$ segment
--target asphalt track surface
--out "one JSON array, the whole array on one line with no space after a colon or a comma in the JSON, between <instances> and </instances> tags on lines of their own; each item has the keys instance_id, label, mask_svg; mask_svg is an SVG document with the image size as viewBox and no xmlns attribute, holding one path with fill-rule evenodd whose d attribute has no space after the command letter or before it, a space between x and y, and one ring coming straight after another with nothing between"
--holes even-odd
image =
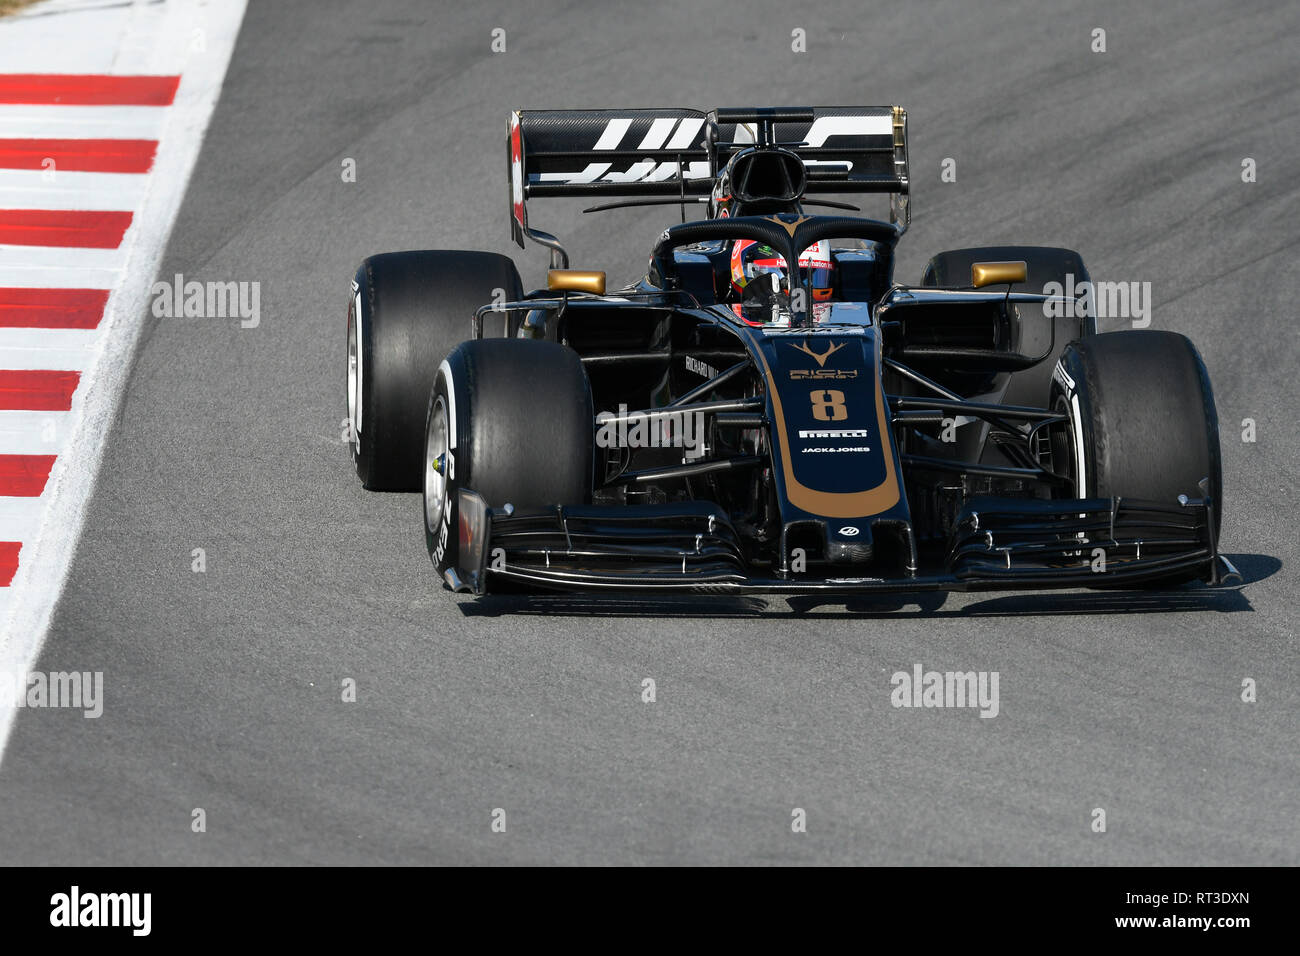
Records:
<instances>
[{"instance_id":1,"label":"asphalt track surface","mask_svg":"<svg viewBox=\"0 0 1300 956\"><path fill-rule=\"evenodd\" d=\"M692 2L603 5L538 2L514 11L485 4L252 2L161 274L262 283L260 327L219 319L149 319L71 573L37 669L105 671L105 716L23 711L0 770L0 861L7 863L746 863L1251 864L1300 862L1295 575L1298 548L1297 248L1300 9L1293 4L1059 5L759 3L719 10ZM419 496L364 493L340 443L345 305L351 271L366 254L401 248L462 247L509 252L503 135L510 107L902 103L910 112L915 224L901 245L897 277L916 282L926 258L942 248L1017 241L1079 248L1096 279L1151 281L1155 326L1191 334L1212 372L1223 429L1227 505L1222 546L1247 576L1242 589L1135 595L1083 592L866 600L455 598L441 590L423 550ZM579 216L577 206L536 204L533 222L567 239L578 264L630 280L673 210ZM892 708L889 675L913 668L999 671L1001 714ZM514 250L528 286L540 283L545 255ZM507 53L490 52L491 28L507 29ZM790 52L793 28L806 29L808 53ZM1107 53L1090 52L1092 28L1106 29ZM807 833L791 833L792 808L807 810ZM1258 703L1240 700L1242 679L1258 681ZM1241 182L1242 158L1256 159L1258 182ZM207 573L191 572L191 549L206 549ZM341 182L343 158L357 160L357 183ZM492 809L507 810L507 832L491 832ZM1090 831L1095 807L1107 810L1107 833ZM945 157L956 159L957 183L940 182ZM1240 441L1242 419L1256 420L1257 442ZM640 700L645 677L657 681L657 703ZM356 679L357 702L341 702L343 679ZM206 810L207 833L190 830L197 807Z\"/></svg>"}]
</instances>

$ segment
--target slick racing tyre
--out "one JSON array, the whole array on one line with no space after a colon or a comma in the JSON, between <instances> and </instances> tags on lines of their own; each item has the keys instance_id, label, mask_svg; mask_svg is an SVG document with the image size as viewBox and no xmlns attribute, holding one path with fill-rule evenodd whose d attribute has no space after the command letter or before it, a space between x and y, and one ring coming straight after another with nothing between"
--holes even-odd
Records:
<instances>
[{"instance_id":1,"label":"slick racing tyre","mask_svg":"<svg viewBox=\"0 0 1300 956\"><path fill-rule=\"evenodd\" d=\"M1078 497L1126 497L1173 503L1182 495L1201 498L1201 481L1208 480L1208 495L1213 501L1213 534L1217 541L1223 510L1222 472L1216 408L1206 368L1192 342L1180 333L1144 330L1106 333L1070 344L1063 352L1051 383L1049 408L1066 415L1068 427L1055 430L1052 440L1052 463L1057 472L1073 476Z\"/></svg>"},{"instance_id":2,"label":"slick racing tyre","mask_svg":"<svg viewBox=\"0 0 1300 956\"><path fill-rule=\"evenodd\" d=\"M459 489L469 489L481 495L488 507L499 509L508 504L518 508L589 503L593 477L594 414L589 382L577 352L555 343L525 339L464 341L439 365L427 411L423 469L425 533L429 554L440 575L458 566L460 540Z\"/></svg>"},{"instance_id":3,"label":"slick racing tyre","mask_svg":"<svg viewBox=\"0 0 1300 956\"><path fill-rule=\"evenodd\" d=\"M523 296L519 275L511 259L493 253L442 250L387 253L366 258L355 275L348 312L347 435L359 477L367 489L393 491L418 491L422 487L424 426L433 380L440 363L457 344L471 336L471 320L477 308L494 301L515 301ZM490 315L484 323L485 334L501 334L501 322Z\"/></svg>"}]
</instances>

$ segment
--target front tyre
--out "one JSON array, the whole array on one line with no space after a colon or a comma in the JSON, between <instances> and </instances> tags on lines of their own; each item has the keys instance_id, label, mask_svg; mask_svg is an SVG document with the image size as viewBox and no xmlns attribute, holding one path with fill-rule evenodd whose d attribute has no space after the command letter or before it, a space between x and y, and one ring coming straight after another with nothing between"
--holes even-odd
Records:
<instances>
[{"instance_id":1,"label":"front tyre","mask_svg":"<svg viewBox=\"0 0 1300 956\"><path fill-rule=\"evenodd\" d=\"M1065 415L1067 427L1056 430L1051 443L1054 468L1073 477L1076 498L1115 497L1143 499L1173 504L1180 495L1201 498L1201 481L1206 481L1213 508L1213 535L1217 542L1223 509L1222 471L1216 407L1206 368L1194 345L1184 335L1164 331L1123 331L1097 335L1069 344L1062 354L1053 376L1049 407Z\"/></svg>"},{"instance_id":2,"label":"front tyre","mask_svg":"<svg viewBox=\"0 0 1300 956\"><path fill-rule=\"evenodd\" d=\"M520 508L583 504L591 500L593 468L594 417L590 387L581 360L571 349L554 343L522 339L464 341L438 367L426 417L423 478L425 535L428 551L440 576L459 566L460 526L458 492L468 488L483 497L488 507L500 509L507 504Z\"/></svg>"}]
</instances>

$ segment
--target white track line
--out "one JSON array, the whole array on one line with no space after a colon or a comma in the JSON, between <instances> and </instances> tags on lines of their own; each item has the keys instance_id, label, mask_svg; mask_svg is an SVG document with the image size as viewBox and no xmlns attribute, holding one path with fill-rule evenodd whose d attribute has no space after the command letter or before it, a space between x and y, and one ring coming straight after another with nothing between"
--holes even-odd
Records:
<instances>
[{"instance_id":1,"label":"white track line","mask_svg":"<svg viewBox=\"0 0 1300 956\"><path fill-rule=\"evenodd\" d=\"M73 370L83 372L94 364L101 346L101 330L0 328L0 368L28 370Z\"/></svg>"},{"instance_id":2,"label":"white track line","mask_svg":"<svg viewBox=\"0 0 1300 956\"><path fill-rule=\"evenodd\" d=\"M0 410L0 454L19 454L28 455L61 454L70 434L71 411ZM23 540L18 538L8 538L0 535L0 540ZM0 519L5 513L0 505ZM0 496L0 503L8 500Z\"/></svg>"},{"instance_id":3,"label":"white track line","mask_svg":"<svg viewBox=\"0 0 1300 956\"><path fill-rule=\"evenodd\" d=\"M99 330L101 348L83 375L72 404L70 436L51 473L41 501L46 502L40 526L12 539L25 541L10 592L0 603L0 673L25 674L35 665L74 555L106 441L129 376L132 357L147 314L150 290L220 90L244 13L245 0L207 4L200 0L171 0L166 4L45 17L59 31L56 43L32 42L33 31L45 30L36 16L23 15L0 22L0 60L5 71L183 75L173 106L151 110L165 125L153 133L107 122L71 135L83 137L156 138L160 143L146 194L120 250L79 250L81 256L59 257L62 251L0 246L0 284L17 275L28 280L11 284L38 287L60 285L54 273L67 268L78 278L71 286L113 288ZM67 132L31 133L33 128L69 129L68 114L55 112L64 122L44 125L33 110L1 109L0 136L67 136ZM0 759L11 732L16 709L0 709ZM78 6L73 0L47 0L23 13ZM202 30L201 50L194 45L195 30ZM36 58L41 66L25 66L23 57ZM10 49L18 35L24 35L20 49ZM22 524L16 514L0 523ZM103 54L112 54L107 67L102 64Z\"/></svg>"},{"instance_id":4,"label":"white track line","mask_svg":"<svg viewBox=\"0 0 1300 956\"><path fill-rule=\"evenodd\" d=\"M0 169L0 209L36 209L106 211L131 210L138 208L143 198L148 177L140 174L56 171L51 179L40 170L14 170Z\"/></svg>"},{"instance_id":5,"label":"white track line","mask_svg":"<svg viewBox=\"0 0 1300 956\"><path fill-rule=\"evenodd\" d=\"M11 284L18 286L52 287L57 275L68 271L89 270L100 272L122 272L127 266L129 231L121 246L115 249L83 249L27 246L0 244L0 277L10 270L46 273L30 282L16 282ZM91 287L111 288L115 284L115 280L107 285Z\"/></svg>"},{"instance_id":6,"label":"white track line","mask_svg":"<svg viewBox=\"0 0 1300 956\"><path fill-rule=\"evenodd\" d=\"M0 116L0 138L31 139L92 139L103 138L156 140L160 138L166 118L166 111L155 107L123 106L62 106L55 112L49 106L6 105ZM3 68L5 72L21 72L6 61ZM88 72L80 69L69 72Z\"/></svg>"},{"instance_id":7,"label":"white track line","mask_svg":"<svg viewBox=\"0 0 1300 956\"><path fill-rule=\"evenodd\" d=\"M125 264L115 267L88 267L84 266L63 268L48 266L28 266L0 265L0 287L68 289L111 289L116 286L125 268ZM3 260L3 250L8 247L0 247L0 260Z\"/></svg>"},{"instance_id":8,"label":"white track line","mask_svg":"<svg viewBox=\"0 0 1300 956\"><path fill-rule=\"evenodd\" d=\"M0 533L6 536L3 540L25 540L39 529L39 514L29 508L21 508L31 499L21 499L0 497Z\"/></svg>"}]
</instances>

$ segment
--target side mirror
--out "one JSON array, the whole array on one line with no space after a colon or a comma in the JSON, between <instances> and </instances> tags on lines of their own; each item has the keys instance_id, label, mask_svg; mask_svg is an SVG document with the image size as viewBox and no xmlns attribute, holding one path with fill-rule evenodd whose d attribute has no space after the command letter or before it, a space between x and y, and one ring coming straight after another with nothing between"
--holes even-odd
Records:
<instances>
[{"instance_id":1,"label":"side mirror","mask_svg":"<svg viewBox=\"0 0 1300 956\"><path fill-rule=\"evenodd\" d=\"M571 291L592 293L598 295L604 295L606 286L606 275L605 271L579 270L554 270L548 270L547 287L549 291Z\"/></svg>"},{"instance_id":2,"label":"side mirror","mask_svg":"<svg viewBox=\"0 0 1300 956\"><path fill-rule=\"evenodd\" d=\"M1011 284L1025 282L1027 277L1027 263L1023 261L999 261L997 262L981 262L973 263L971 269L972 279L971 283L974 288L980 288L990 285L1007 283Z\"/></svg>"}]
</instances>

